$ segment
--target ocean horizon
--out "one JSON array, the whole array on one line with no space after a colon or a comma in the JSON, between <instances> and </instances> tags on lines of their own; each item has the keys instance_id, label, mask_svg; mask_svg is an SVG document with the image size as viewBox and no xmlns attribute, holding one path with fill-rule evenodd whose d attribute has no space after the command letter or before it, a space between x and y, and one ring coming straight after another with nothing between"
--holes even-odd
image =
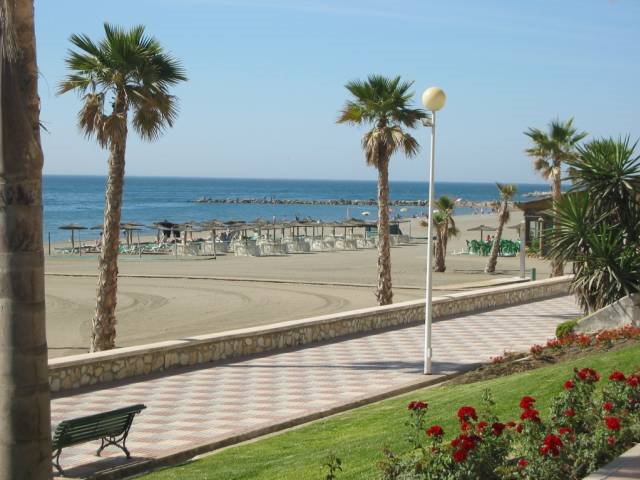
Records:
<instances>
[{"instance_id":1,"label":"ocean horizon","mask_svg":"<svg viewBox=\"0 0 640 480\"><path fill-rule=\"evenodd\" d=\"M195 203L198 198L227 199L253 199L272 198L286 200L360 200L375 199L377 195L377 183L373 180L266 179L246 178L226 178L127 176L125 180L122 221L150 225L157 221L168 220L172 222L203 221L215 219L223 221L235 219L248 221L259 219L288 221L308 217L325 221L337 221L349 217L364 218L362 212L370 212L369 220L376 218L376 206L364 206L279 204ZM89 228L102 224L106 177L98 175L43 175L44 227L45 239L50 233L52 241L68 240L69 232L58 229L64 224L76 223ZM498 199L498 190L493 182L442 182L435 183L435 196L445 195L474 202L484 202ZM426 199L428 195L427 181L390 181L390 196L392 200L413 200ZM517 200L523 200L529 193L549 190L549 185L544 183L518 183ZM403 216L422 215L425 207L408 207ZM96 238L97 231L80 231L80 238ZM463 207L456 210L458 214L471 213L472 209Z\"/></svg>"}]
</instances>

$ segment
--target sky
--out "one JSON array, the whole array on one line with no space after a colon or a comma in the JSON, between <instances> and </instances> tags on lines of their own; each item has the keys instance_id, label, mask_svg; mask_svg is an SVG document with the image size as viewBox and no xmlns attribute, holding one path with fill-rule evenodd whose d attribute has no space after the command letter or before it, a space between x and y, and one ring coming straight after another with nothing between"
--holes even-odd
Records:
<instances>
[{"instance_id":1,"label":"sky","mask_svg":"<svg viewBox=\"0 0 640 480\"><path fill-rule=\"evenodd\" d=\"M106 174L108 153L80 134L75 123L81 100L72 93L57 97L55 88L66 73L65 61L71 33L85 33L95 39L102 38L104 21L128 27L141 24L183 63L190 81L173 89L180 101L180 115L174 127L153 143L144 142L130 134L126 157L128 175L273 178L376 179L376 170L366 166L359 141L365 129L334 123L349 94L343 86L350 80L366 78L369 74L398 75L414 83L416 107L425 88L436 85L446 90L447 104L438 114L436 153L436 179L441 181L540 182L523 150L529 145L523 132L529 127L544 128L551 119L574 117L576 126L594 137L628 135L635 139L640 136L638 81L640 77L640 0L455 0L325 0L93 0L36 0L36 27L42 108L41 119L49 132L43 134L46 174ZM423 148L416 158L394 157L390 169L391 180L426 180L430 132L423 127L413 132Z\"/></svg>"}]
</instances>

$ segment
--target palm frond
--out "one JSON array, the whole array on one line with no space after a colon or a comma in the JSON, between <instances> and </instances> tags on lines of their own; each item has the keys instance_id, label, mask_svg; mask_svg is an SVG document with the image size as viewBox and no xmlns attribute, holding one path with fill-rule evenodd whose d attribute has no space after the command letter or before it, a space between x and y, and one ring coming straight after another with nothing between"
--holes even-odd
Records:
<instances>
[{"instance_id":1,"label":"palm frond","mask_svg":"<svg viewBox=\"0 0 640 480\"><path fill-rule=\"evenodd\" d=\"M73 90L81 95L84 103L79 115L79 126L85 135L95 135L102 147L125 136L128 109L133 108L132 125L144 140L155 140L168 127L172 126L177 116L177 98L170 94L170 87L187 79L181 62L165 51L155 38L146 34L144 26L139 25L129 29L104 23L104 38L97 43L84 34L74 34L69 38L76 50L69 51L65 61L70 72L58 87L59 95ZM103 111L105 103L114 105L114 111L109 114Z\"/></svg>"}]
</instances>

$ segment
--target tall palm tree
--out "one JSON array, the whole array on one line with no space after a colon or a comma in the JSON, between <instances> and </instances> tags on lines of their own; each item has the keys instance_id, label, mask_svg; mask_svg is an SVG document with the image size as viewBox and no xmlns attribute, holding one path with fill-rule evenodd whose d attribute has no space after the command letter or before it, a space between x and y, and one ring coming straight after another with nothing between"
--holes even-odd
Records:
<instances>
[{"instance_id":1,"label":"tall palm tree","mask_svg":"<svg viewBox=\"0 0 640 480\"><path fill-rule=\"evenodd\" d=\"M446 272L446 267L445 261L446 255L446 251L449 237L458 235L458 231L454 220L453 213L455 206L455 202L450 198L446 196L442 196L434 203L437 210L434 214L434 226L436 229L436 242L434 246L435 254L435 272Z\"/></svg>"},{"instance_id":2,"label":"tall palm tree","mask_svg":"<svg viewBox=\"0 0 640 480\"><path fill-rule=\"evenodd\" d=\"M51 476L50 411L45 323L43 234L42 229L42 192L41 187L43 156L40 139L38 80L34 23L33 0L0 0L0 226L0 363L2 370L0 377L0 430L2 437L0 444L0 478L45 480Z\"/></svg>"},{"instance_id":3,"label":"tall palm tree","mask_svg":"<svg viewBox=\"0 0 640 480\"><path fill-rule=\"evenodd\" d=\"M496 233L494 237L490 255L485 269L485 273L494 273L496 267L498 255L500 250L500 244L504 226L508 221L510 216L509 207L509 203L517 191L517 187L512 184L504 184L496 183L498 189L500 194L500 198L499 221Z\"/></svg>"},{"instance_id":4,"label":"tall palm tree","mask_svg":"<svg viewBox=\"0 0 640 480\"><path fill-rule=\"evenodd\" d=\"M423 110L412 108L410 104L413 93L409 91L414 82L402 82L400 77L390 78L378 75L371 75L364 81L357 80L347 83L346 87L352 96L346 103L336 122L358 125L372 125L371 129L363 135L362 144L367 165L375 167L378 171L378 282L376 296L380 305L391 304L393 299L392 287L389 230L389 192L388 169L391 156L399 151L412 158L418 151L418 142L403 127L413 128L419 120L427 116Z\"/></svg>"},{"instance_id":5,"label":"tall palm tree","mask_svg":"<svg viewBox=\"0 0 640 480\"><path fill-rule=\"evenodd\" d=\"M551 121L548 127L548 132L533 128L529 128L525 133L531 140L533 145L526 150L526 154L534 159L534 169L540 173L543 178L551 181L552 191L552 198L555 205L560 199L562 194L561 190L562 168L563 163L569 163L577 158L577 144L589 134L585 132L578 132L573 125L573 117L566 121L555 120ZM563 274L564 264L552 258L552 276L559 276ZM558 227L557 222L554 221L554 232Z\"/></svg>"},{"instance_id":6,"label":"tall palm tree","mask_svg":"<svg viewBox=\"0 0 640 480\"><path fill-rule=\"evenodd\" d=\"M73 90L82 96L83 104L78 116L79 129L88 137L95 137L101 147L109 149L108 174L105 199L103 234L103 245L99 260L99 275L96 308L92 323L91 352L113 348L115 344L116 328L117 277L118 271L117 263L125 166L125 155L130 111L132 128L145 140L152 141L160 136L166 128L172 126L177 115L177 98L169 93L169 88L186 79L181 63L165 51L156 39L147 35L143 26L137 26L128 30L104 24L105 38L96 44L87 35L72 35L70 41L79 50L69 52L66 62L71 73L59 85L59 95ZM106 105L111 105L111 112L106 111Z\"/></svg>"}]
</instances>

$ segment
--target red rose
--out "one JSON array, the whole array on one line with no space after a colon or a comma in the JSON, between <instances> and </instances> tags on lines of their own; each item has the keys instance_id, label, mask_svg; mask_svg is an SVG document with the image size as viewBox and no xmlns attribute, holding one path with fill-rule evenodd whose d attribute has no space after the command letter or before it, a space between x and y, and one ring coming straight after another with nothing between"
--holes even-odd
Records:
<instances>
[{"instance_id":1,"label":"red rose","mask_svg":"<svg viewBox=\"0 0 640 480\"><path fill-rule=\"evenodd\" d=\"M425 402L419 401L413 401L408 404L408 410L410 410L414 411L426 409L429 405Z\"/></svg>"},{"instance_id":2,"label":"red rose","mask_svg":"<svg viewBox=\"0 0 640 480\"><path fill-rule=\"evenodd\" d=\"M539 355L543 351L544 347L542 345L536 344L537 345L533 345L530 349L531 354L535 355Z\"/></svg>"},{"instance_id":3,"label":"red rose","mask_svg":"<svg viewBox=\"0 0 640 480\"><path fill-rule=\"evenodd\" d=\"M567 390L572 389L574 387L574 383L573 380L567 380L564 384L564 388Z\"/></svg>"},{"instance_id":4,"label":"red rose","mask_svg":"<svg viewBox=\"0 0 640 480\"><path fill-rule=\"evenodd\" d=\"M560 448L563 446L563 442L559 436L552 434L550 434L545 437L542 445L539 450L542 455L546 455L550 453L554 456L558 456Z\"/></svg>"},{"instance_id":5,"label":"red rose","mask_svg":"<svg viewBox=\"0 0 640 480\"><path fill-rule=\"evenodd\" d=\"M566 416L571 417L575 416L575 410L571 409L566 409L564 413Z\"/></svg>"},{"instance_id":6,"label":"red rose","mask_svg":"<svg viewBox=\"0 0 640 480\"><path fill-rule=\"evenodd\" d=\"M610 374L609 379L609 380L616 381L625 381L626 377L625 376L622 372L618 371L614 371Z\"/></svg>"},{"instance_id":7,"label":"red rose","mask_svg":"<svg viewBox=\"0 0 640 480\"><path fill-rule=\"evenodd\" d=\"M495 422L494 424L493 422L492 429L493 433L497 436L500 436L505 428L506 428L506 425L503 423L499 422Z\"/></svg>"},{"instance_id":8,"label":"red rose","mask_svg":"<svg viewBox=\"0 0 640 480\"><path fill-rule=\"evenodd\" d=\"M433 426L426 430L426 434L431 437L436 436L434 437L439 437L444 435L444 432L441 426L437 425L433 425Z\"/></svg>"},{"instance_id":9,"label":"red rose","mask_svg":"<svg viewBox=\"0 0 640 480\"><path fill-rule=\"evenodd\" d=\"M566 435L572 432L572 429L568 427L560 427L559 429L559 433L562 435Z\"/></svg>"},{"instance_id":10,"label":"red rose","mask_svg":"<svg viewBox=\"0 0 640 480\"><path fill-rule=\"evenodd\" d=\"M583 368L582 370L578 371L578 376L581 380L586 382L589 383L593 383L599 381L600 377L598 373L594 370L590 368Z\"/></svg>"},{"instance_id":11,"label":"red rose","mask_svg":"<svg viewBox=\"0 0 640 480\"><path fill-rule=\"evenodd\" d=\"M462 422L460 427L462 431L468 431L470 428L471 430L471 423L467 422L468 421L464 421Z\"/></svg>"},{"instance_id":12,"label":"red rose","mask_svg":"<svg viewBox=\"0 0 640 480\"><path fill-rule=\"evenodd\" d=\"M523 411L520 417L521 420L526 421L524 420L529 420L536 423L540 423L541 419L539 417L539 413L537 410L533 409L530 409Z\"/></svg>"},{"instance_id":13,"label":"red rose","mask_svg":"<svg viewBox=\"0 0 640 480\"><path fill-rule=\"evenodd\" d=\"M615 417L605 417L605 425L608 430L612 430L616 431L620 430L620 421Z\"/></svg>"},{"instance_id":14,"label":"red rose","mask_svg":"<svg viewBox=\"0 0 640 480\"><path fill-rule=\"evenodd\" d=\"M518 461L518 466L520 469L524 469L528 464L529 463L526 459L522 458Z\"/></svg>"},{"instance_id":15,"label":"red rose","mask_svg":"<svg viewBox=\"0 0 640 480\"><path fill-rule=\"evenodd\" d=\"M482 432L488 425L489 424L485 421L480 421L476 426L476 430L478 433L482 433Z\"/></svg>"},{"instance_id":16,"label":"red rose","mask_svg":"<svg viewBox=\"0 0 640 480\"><path fill-rule=\"evenodd\" d=\"M626 379L626 383L630 386L634 388L638 387L638 386L640 383L640 379L637 374L633 374Z\"/></svg>"},{"instance_id":17,"label":"red rose","mask_svg":"<svg viewBox=\"0 0 640 480\"><path fill-rule=\"evenodd\" d=\"M459 463L464 461L467 457L467 451L465 450L455 450L453 454L453 459L457 462Z\"/></svg>"},{"instance_id":18,"label":"red rose","mask_svg":"<svg viewBox=\"0 0 640 480\"><path fill-rule=\"evenodd\" d=\"M614 404L612 402L608 401L603 403L603 409L606 411L610 411L614 408Z\"/></svg>"},{"instance_id":19,"label":"red rose","mask_svg":"<svg viewBox=\"0 0 640 480\"><path fill-rule=\"evenodd\" d=\"M469 406L463 406L458 410L457 415L459 419L460 422L472 420L477 420L477 415L476 411L473 407Z\"/></svg>"},{"instance_id":20,"label":"red rose","mask_svg":"<svg viewBox=\"0 0 640 480\"><path fill-rule=\"evenodd\" d=\"M616 441L616 438L613 436L609 436L607 439L607 443L610 445L615 445Z\"/></svg>"},{"instance_id":21,"label":"red rose","mask_svg":"<svg viewBox=\"0 0 640 480\"><path fill-rule=\"evenodd\" d=\"M523 396L521 400L519 406L520 404L520 408L527 410L531 408L535 402L535 398L528 396Z\"/></svg>"}]
</instances>

